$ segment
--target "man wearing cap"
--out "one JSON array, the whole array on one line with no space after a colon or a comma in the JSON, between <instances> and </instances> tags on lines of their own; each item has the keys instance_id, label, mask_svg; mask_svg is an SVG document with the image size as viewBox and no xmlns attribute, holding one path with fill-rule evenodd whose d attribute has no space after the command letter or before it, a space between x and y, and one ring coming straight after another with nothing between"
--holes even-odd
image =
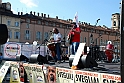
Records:
<instances>
[{"instance_id":1,"label":"man wearing cap","mask_svg":"<svg viewBox=\"0 0 124 83\"><path fill-rule=\"evenodd\" d=\"M68 35L68 39L70 42L69 41L70 47L71 55L75 55L75 54L77 51L80 41L80 32L81 34L80 26L79 28L76 24L76 22L72 22L74 23L70 23L72 24L72 28L69 33Z\"/></svg>"}]
</instances>

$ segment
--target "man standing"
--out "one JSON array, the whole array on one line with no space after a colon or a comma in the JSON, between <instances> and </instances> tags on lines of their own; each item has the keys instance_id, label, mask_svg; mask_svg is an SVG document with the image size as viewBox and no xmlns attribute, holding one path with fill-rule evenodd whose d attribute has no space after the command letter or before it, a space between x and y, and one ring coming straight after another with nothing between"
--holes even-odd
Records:
<instances>
[{"instance_id":1,"label":"man standing","mask_svg":"<svg viewBox=\"0 0 124 83\"><path fill-rule=\"evenodd\" d=\"M80 36L81 30L79 26L77 26L76 22L72 22L74 23L70 23L72 24L72 28L69 33L68 35L68 39L70 43L70 45L71 55L75 55L75 54L77 51L80 41Z\"/></svg>"},{"instance_id":2,"label":"man standing","mask_svg":"<svg viewBox=\"0 0 124 83\"><path fill-rule=\"evenodd\" d=\"M54 32L53 37L53 39L50 39L52 40L50 41L55 43L55 51L57 56L54 57L56 61L58 61L59 64L61 61L61 55L60 57L61 53L61 35L58 29L57 28L53 28L53 34Z\"/></svg>"}]
</instances>

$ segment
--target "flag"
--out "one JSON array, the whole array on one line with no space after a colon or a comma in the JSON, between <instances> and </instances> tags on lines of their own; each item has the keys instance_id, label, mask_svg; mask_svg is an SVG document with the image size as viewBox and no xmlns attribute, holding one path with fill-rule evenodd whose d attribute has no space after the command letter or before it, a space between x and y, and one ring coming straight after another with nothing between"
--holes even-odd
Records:
<instances>
[{"instance_id":1,"label":"flag","mask_svg":"<svg viewBox=\"0 0 124 83\"><path fill-rule=\"evenodd\" d=\"M77 11L73 20L73 22L76 22L77 27L79 27L78 20L78 13Z\"/></svg>"}]
</instances>

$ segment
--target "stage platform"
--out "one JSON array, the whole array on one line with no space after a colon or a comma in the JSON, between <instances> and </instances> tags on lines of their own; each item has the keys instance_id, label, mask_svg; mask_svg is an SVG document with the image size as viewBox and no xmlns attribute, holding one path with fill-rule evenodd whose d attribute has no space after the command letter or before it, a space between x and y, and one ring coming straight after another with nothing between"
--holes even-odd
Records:
<instances>
[{"instance_id":1,"label":"stage platform","mask_svg":"<svg viewBox=\"0 0 124 83\"><path fill-rule=\"evenodd\" d=\"M100 62L96 62L98 63L98 67L91 68L77 69L80 70L86 71L84 70L89 71L93 71L97 72L102 73L115 74L120 75L120 62L116 63L110 63L104 62L98 61ZM49 64L44 64L47 66L53 66L58 67L71 69L70 65L69 67L69 62L67 59L65 62L57 63L58 62L55 63L53 62Z\"/></svg>"}]
</instances>

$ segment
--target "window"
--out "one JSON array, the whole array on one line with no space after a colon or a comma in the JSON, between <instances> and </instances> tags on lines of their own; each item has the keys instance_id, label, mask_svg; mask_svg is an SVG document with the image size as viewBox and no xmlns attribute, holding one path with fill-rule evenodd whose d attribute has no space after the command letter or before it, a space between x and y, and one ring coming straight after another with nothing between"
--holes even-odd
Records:
<instances>
[{"instance_id":1,"label":"window","mask_svg":"<svg viewBox=\"0 0 124 83\"><path fill-rule=\"evenodd\" d=\"M98 42L98 41L97 37L95 40L96 46Z\"/></svg>"},{"instance_id":2,"label":"window","mask_svg":"<svg viewBox=\"0 0 124 83\"><path fill-rule=\"evenodd\" d=\"M39 32L36 32L36 40L40 40L41 38L41 32L37 31Z\"/></svg>"},{"instance_id":3,"label":"window","mask_svg":"<svg viewBox=\"0 0 124 83\"><path fill-rule=\"evenodd\" d=\"M85 36L84 38L84 42L87 42L87 40Z\"/></svg>"},{"instance_id":4,"label":"window","mask_svg":"<svg viewBox=\"0 0 124 83\"><path fill-rule=\"evenodd\" d=\"M25 39L28 40L30 39L30 32L31 31L27 30L25 32Z\"/></svg>"},{"instance_id":5,"label":"window","mask_svg":"<svg viewBox=\"0 0 124 83\"><path fill-rule=\"evenodd\" d=\"M114 21L113 24L113 26L116 26L116 21Z\"/></svg>"},{"instance_id":6,"label":"window","mask_svg":"<svg viewBox=\"0 0 124 83\"><path fill-rule=\"evenodd\" d=\"M14 38L17 39L21 38L20 37L20 32L15 32L14 34Z\"/></svg>"},{"instance_id":7,"label":"window","mask_svg":"<svg viewBox=\"0 0 124 83\"><path fill-rule=\"evenodd\" d=\"M48 22L45 22L45 25L48 25Z\"/></svg>"},{"instance_id":8,"label":"window","mask_svg":"<svg viewBox=\"0 0 124 83\"><path fill-rule=\"evenodd\" d=\"M55 26L55 23L53 23L53 26Z\"/></svg>"},{"instance_id":9,"label":"window","mask_svg":"<svg viewBox=\"0 0 124 83\"><path fill-rule=\"evenodd\" d=\"M44 39L48 39L49 37L48 32L45 32L44 35Z\"/></svg>"},{"instance_id":10,"label":"window","mask_svg":"<svg viewBox=\"0 0 124 83\"><path fill-rule=\"evenodd\" d=\"M26 19L26 22L29 23L30 23L30 19Z\"/></svg>"},{"instance_id":11,"label":"window","mask_svg":"<svg viewBox=\"0 0 124 83\"><path fill-rule=\"evenodd\" d=\"M84 28L84 31L87 31L87 28Z\"/></svg>"},{"instance_id":12,"label":"window","mask_svg":"<svg viewBox=\"0 0 124 83\"><path fill-rule=\"evenodd\" d=\"M19 22L15 22L15 26L18 27L19 27Z\"/></svg>"},{"instance_id":13,"label":"window","mask_svg":"<svg viewBox=\"0 0 124 83\"><path fill-rule=\"evenodd\" d=\"M11 40L12 36L12 31L8 31L8 38L10 38Z\"/></svg>"},{"instance_id":14,"label":"window","mask_svg":"<svg viewBox=\"0 0 124 83\"><path fill-rule=\"evenodd\" d=\"M60 24L61 29L62 28L62 24Z\"/></svg>"},{"instance_id":15,"label":"window","mask_svg":"<svg viewBox=\"0 0 124 83\"><path fill-rule=\"evenodd\" d=\"M83 42L83 39L81 35L80 40L80 42Z\"/></svg>"},{"instance_id":16,"label":"window","mask_svg":"<svg viewBox=\"0 0 124 83\"><path fill-rule=\"evenodd\" d=\"M101 38L100 40L100 45L102 45L103 44L103 40Z\"/></svg>"},{"instance_id":17,"label":"window","mask_svg":"<svg viewBox=\"0 0 124 83\"><path fill-rule=\"evenodd\" d=\"M41 24L41 22L42 21L38 20L38 24Z\"/></svg>"},{"instance_id":18,"label":"window","mask_svg":"<svg viewBox=\"0 0 124 83\"><path fill-rule=\"evenodd\" d=\"M90 44L93 43L93 37L90 37Z\"/></svg>"},{"instance_id":19,"label":"window","mask_svg":"<svg viewBox=\"0 0 124 83\"><path fill-rule=\"evenodd\" d=\"M29 28L29 23L27 23L26 26L26 28Z\"/></svg>"},{"instance_id":20,"label":"window","mask_svg":"<svg viewBox=\"0 0 124 83\"><path fill-rule=\"evenodd\" d=\"M11 25L11 21L9 19L7 22L8 27L9 26Z\"/></svg>"}]
</instances>

